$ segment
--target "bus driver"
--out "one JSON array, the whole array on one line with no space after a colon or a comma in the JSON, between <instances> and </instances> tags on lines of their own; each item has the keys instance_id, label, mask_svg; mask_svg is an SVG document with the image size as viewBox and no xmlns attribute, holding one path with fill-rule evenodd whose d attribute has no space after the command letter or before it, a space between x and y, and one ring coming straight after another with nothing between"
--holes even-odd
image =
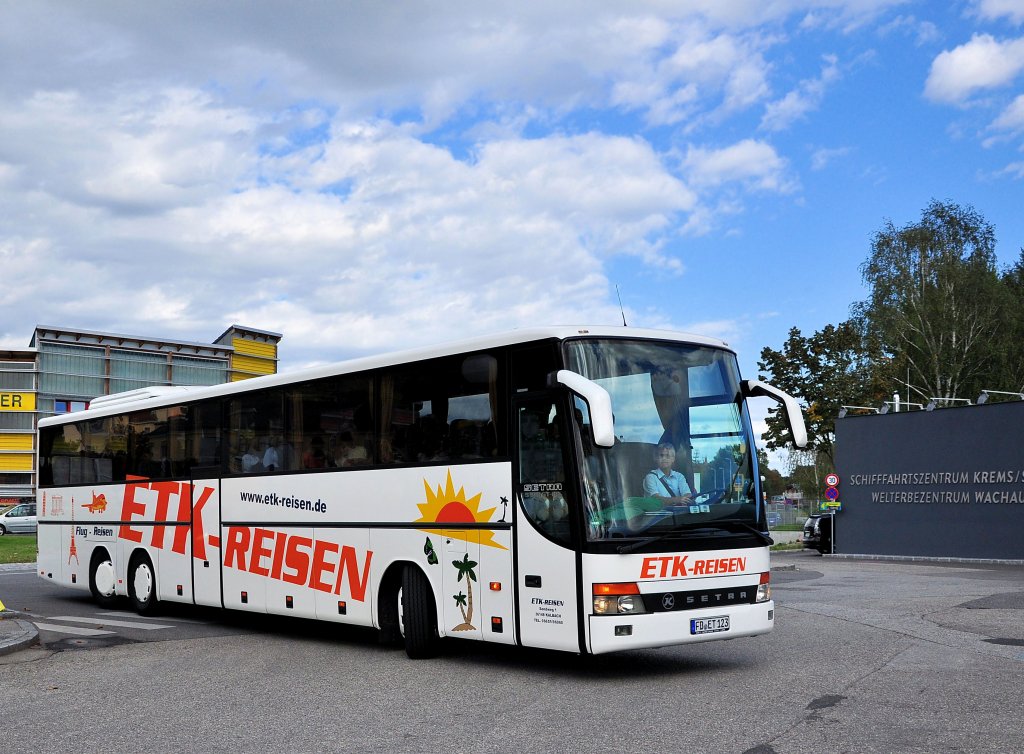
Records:
<instances>
[{"instance_id":1,"label":"bus driver","mask_svg":"<svg viewBox=\"0 0 1024 754\"><path fill-rule=\"evenodd\" d=\"M656 468L647 473L643 482L644 496L664 499L663 506L674 505L689 505L692 501L692 492L684 476L673 468L676 457L675 447L670 443L664 442L657 446L655 453Z\"/></svg>"}]
</instances>

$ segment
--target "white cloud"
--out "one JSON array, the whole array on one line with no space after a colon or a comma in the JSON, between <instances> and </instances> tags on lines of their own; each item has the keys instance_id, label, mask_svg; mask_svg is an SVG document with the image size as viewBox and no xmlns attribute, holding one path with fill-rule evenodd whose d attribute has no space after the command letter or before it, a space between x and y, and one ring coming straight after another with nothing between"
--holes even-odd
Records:
<instances>
[{"instance_id":1,"label":"white cloud","mask_svg":"<svg viewBox=\"0 0 1024 754\"><path fill-rule=\"evenodd\" d=\"M660 38L651 37L651 46L637 56L623 69L610 91L610 104L633 110L643 111L647 122L653 126L677 124L711 114L719 118L722 114L740 111L762 100L770 92L767 80L769 67L762 54L769 44L758 34L718 33L695 19L669 30Z\"/></svg>"},{"instance_id":2,"label":"white cloud","mask_svg":"<svg viewBox=\"0 0 1024 754\"><path fill-rule=\"evenodd\" d=\"M836 58L833 54L824 57L824 62L820 75L814 78L801 81L798 87L779 100L767 104L760 126L762 130L779 131L787 129L796 121L804 117L807 113L818 109L829 85L835 82L840 76Z\"/></svg>"},{"instance_id":3,"label":"white cloud","mask_svg":"<svg viewBox=\"0 0 1024 754\"><path fill-rule=\"evenodd\" d=\"M833 149L825 148L815 149L811 156L812 160L811 166L813 171L819 171L824 169L834 160L845 156L851 152L850 147L843 147Z\"/></svg>"},{"instance_id":4,"label":"white cloud","mask_svg":"<svg viewBox=\"0 0 1024 754\"><path fill-rule=\"evenodd\" d=\"M1016 179L1024 180L1024 162L1014 162L1007 165L999 174L1008 175Z\"/></svg>"},{"instance_id":5,"label":"white cloud","mask_svg":"<svg viewBox=\"0 0 1024 754\"><path fill-rule=\"evenodd\" d=\"M787 163L772 146L764 142L751 139L745 139L731 146L716 150L692 147L688 150L684 163L687 174L694 185L712 187L728 183L737 183L761 190L784 192L791 191L793 187L786 175Z\"/></svg>"},{"instance_id":6,"label":"white cloud","mask_svg":"<svg viewBox=\"0 0 1024 754\"><path fill-rule=\"evenodd\" d=\"M336 341L351 351L396 347L520 325L559 322L616 322L619 316L604 269L605 259L624 254L678 273L683 262L663 251L664 238L697 203L696 194L666 168L661 158L643 139L590 134L529 139L509 138L483 143L469 159L457 160L448 149L421 141L410 129L382 121L332 122L323 142L304 150L274 154L259 150L260 120L239 117L179 92L152 99L160 105L140 117L124 102L97 108L73 97L54 108L35 107L24 122L3 121L4 131L28 143L34 131L47 137L25 156L27 164L0 173L0 187L23 228L2 242L7 305L25 309L46 302L46 320L120 332L150 332L201 340L205 329L234 321L287 334L290 357L311 362L320 343ZM44 165L48 149L65 139L59 186L30 176L55 176ZM104 136L90 141L63 126L75 121Z\"/></svg>"},{"instance_id":7,"label":"white cloud","mask_svg":"<svg viewBox=\"0 0 1024 754\"><path fill-rule=\"evenodd\" d=\"M1019 133L1024 131L1024 95L1020 95L1011 102L991 125L991 130Z\"/></svg>"},{"instance_id":8,"label":"white cloud","mask_svg":"<svg viewBox=\"0 0 1024 754\"><path fill-rule=\"evenodd\" d=\"M997 20L1004 17L1017 24L1024 22L1024 2L1020 0L977 0L975 9L978 16L988 21Z\"/></svg>"},{"instance_id":9,"label":"white cloud","mask_svg":"<svg viewBox=\"0 0 1024 754\"><path fill-rule=\"evenodd\" d=\"M0 131L18 163L18 182L23 190L44 192L54 199L85 207L100 207L115 213L146 213L195 202L229 188L245 161L244 151L259 123L249 114L215 105L207 95L197 91L170 90L151 95L126 95L109 102L93 101L73 92L37 92L19 107L0 111Z\"/></svg>"},{"instance_id":10,"label":"white cloud","mask_svg":"<svg viewBox=\"0 0 1024 754\"><path fill-rule=\"evenodd\" d=\"M913 37L916 47L939 41L942 35L938 28L933 22L919 19L914 16L906 16L900 15L889 22L879 27L878 32L881 36L898 33Z\"/></svg>"},{"instance_id":11,"label":"white cloud","mask_svg":"<svg viewBox=\"0 0 1024 754\"><path fill-rule=\"evenodd\" d=\"M925 87L925 96L934 101L961 105L978 90L997 88L1011 84L1024 67L1024 39L1000 41L987 34L975 34L970 41L951 50L940 53L933 61Z\"/></svg>"}]
</instances>

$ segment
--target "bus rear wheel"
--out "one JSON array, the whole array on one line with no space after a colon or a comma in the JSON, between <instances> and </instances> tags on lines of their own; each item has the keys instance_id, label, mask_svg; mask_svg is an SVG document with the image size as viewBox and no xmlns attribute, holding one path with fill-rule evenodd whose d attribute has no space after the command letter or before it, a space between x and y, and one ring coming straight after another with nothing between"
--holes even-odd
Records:
<instances>
[{"instance_id":1,"label":"bus rear wheel","mask_svg":"<svg viewBox=\"0 0 1024 754\"><path fill-rule=\"evenodd\" d=\"M433 657L438 653L440 641L437 628L436 610L432 592L428 579L419 568L408 566L403 571L402 586L399 596L399 617L407 655L412 659L423 659Z\"/></svg>"},{"instance_id":2,"label":"bus rear wheel","mask_svg":"<svg viewBox=\"0 0 1024 754\"><path fill-rule=\"evenodd\" d=\"M151 614L154 610L157 602L155 573L148 555L141 553L133 556L129 566L128 581L128 589L129 597L133 607L141 615Z\"/></svg>"},{"instance_id":3,"label":"bus rear wheel","mask_svg":"<svg viewBox=\"0 0 1024 754\"><path fill-rule=\"evenodd\" d=\"M110 608L115 606L117 599L115 591L115 571L109 554L102 550L97 550L92 558L89 573L89 585L91 594L98 605L104 608Z\"/></svg>"}]
</instances>

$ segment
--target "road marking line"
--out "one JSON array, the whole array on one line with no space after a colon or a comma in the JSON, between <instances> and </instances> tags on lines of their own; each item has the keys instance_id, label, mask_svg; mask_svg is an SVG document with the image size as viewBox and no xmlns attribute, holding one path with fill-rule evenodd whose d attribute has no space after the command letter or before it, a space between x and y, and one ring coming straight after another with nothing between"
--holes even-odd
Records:
<instances>
[{"instance_id":1,"label":"road marking line","mask_svg":"<svg viewBox=\"0 0 1024 754\"><path fill-rule=\"evenodd\" d=\"M139 618L138 614L132 612L118 611L108 611L106 612L99 612L95 615L102 617L111 617L115 618L120 617L134 618L135 619ZM169 621L173 623L184 623L205 624L209 622L201 620L171 617L161 615L160 620L165 621Z\"/></svg>"},{"instance_id":2,"label":"road marking line","mask_svg":"<svg viewBox=\"0 0 1024 754\"><path fill-rule=\"evenodd\" d=\"M105 626L113 626L146 630L174 628L170 625L165 625L145 623L130 621L103 619L75 616L49 616L49 620L58 620L74 622L97 624L101 624Z\"/></svg>"},{"instance_id":3,"label":"road marking line","mask_svg":"<svg viewBox=\"0 0 1024 754\"><path fill-rule=\"evenodd\" d=\"M46 631L84 636L101 636L114 635L115 632L92 629L88 629L75 626L65 626L34 621L37 628L41 631Z\"/></svg>"}]
</instances>

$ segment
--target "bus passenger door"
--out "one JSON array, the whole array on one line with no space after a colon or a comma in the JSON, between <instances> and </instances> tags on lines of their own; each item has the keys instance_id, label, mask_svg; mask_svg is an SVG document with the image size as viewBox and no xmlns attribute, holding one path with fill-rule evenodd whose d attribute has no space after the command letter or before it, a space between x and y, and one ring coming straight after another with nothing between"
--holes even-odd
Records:
<instances>
[{"instance_id":1,"label":"bus passenger door","mask_svg":"<svg viewBox=\"0 0 1024 754\"><path fill-rule=\"evenodd\" d=\"M557 396L546 395L539 397L517 399L514 404L518 450L518 461L515 551L519 635L523 645L581 652L578 597L578 563L573 534L578 515L575 510L576 486L567 471L569 429L568 402Z\"/></svg>"},{"instance_id":2,"label":"bus passenger door","mask_svg":"<svg viewBox=\"0 0 1024 754\"><path fill-rule=\"evenodd\" d=\"M220 467L193 468L190 479L191 501L191 534L190 538L192 571L192 585L195 604L222 607L221 582L221 552Z\"/></svg>"},{"instance_id":3,"label":"bus passenger door","mask_svg":"<svg viewBox=\"0 0 1024 754\"><path fill-rule=\"evenodd\" d=\"M443 540L442 581L444 590L441 596L445 632L449 637L482 639L482 585L485 581L480 568L480 531L468 530L445 530Z\"/></svg>"}]
</instances>

